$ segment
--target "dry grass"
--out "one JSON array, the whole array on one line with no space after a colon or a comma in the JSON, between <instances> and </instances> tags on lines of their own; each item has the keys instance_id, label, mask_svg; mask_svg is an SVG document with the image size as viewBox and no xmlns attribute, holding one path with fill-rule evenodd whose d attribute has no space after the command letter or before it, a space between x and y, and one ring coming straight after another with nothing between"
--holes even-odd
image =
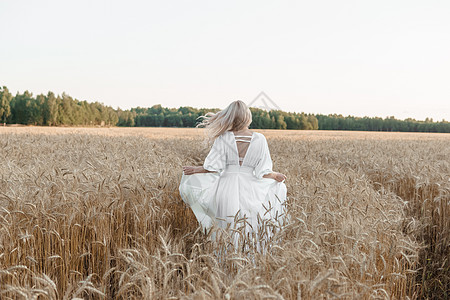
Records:
<instances>
[{"instance_id":1,"label":"dry grass","mask_svg":"<svg viewBox=\"0 0 450 300\"><path fill-rule=\"evenodd\" d=\"M262 131L267 137L276 169L287 174L290 223L274 236L265 256L251 250L236 252L226 250L231 242L230 232L218 232L215 242L198 230L194 216L181 200L178 191L181 166L201 162L208 150L201 141L203 131L191 129L159 129L115 128L105 129L20 127L0 129L0 298L69 299L75 298L104 299L182 298L195 299L321 299L325 298L354 299L444 298L449 289L450 193L450 135L440 134L277 131Z\"/></svg>"}]
</instances>

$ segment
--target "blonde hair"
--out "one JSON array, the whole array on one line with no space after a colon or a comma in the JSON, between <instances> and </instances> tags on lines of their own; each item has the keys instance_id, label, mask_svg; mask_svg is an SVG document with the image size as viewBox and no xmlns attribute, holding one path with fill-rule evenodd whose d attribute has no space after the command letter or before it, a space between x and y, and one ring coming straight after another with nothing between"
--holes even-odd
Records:
<instances>
[{"instance_id":1,"label":"blonde hair","mask_svg":"<svg viewBox=\"0 0 450 300\"><path fill-rule=\"evenodd\" d=\"M237 100L228 105L225 109L215 113L210 112L198 118L204 119L195 127L206 127L209 139L210 140L214 140L225 132L228 131L238 131L243 129L250 125L252 121L252 115L250 110L244 102L240 100Z\"/></svg>"}]
</instances>

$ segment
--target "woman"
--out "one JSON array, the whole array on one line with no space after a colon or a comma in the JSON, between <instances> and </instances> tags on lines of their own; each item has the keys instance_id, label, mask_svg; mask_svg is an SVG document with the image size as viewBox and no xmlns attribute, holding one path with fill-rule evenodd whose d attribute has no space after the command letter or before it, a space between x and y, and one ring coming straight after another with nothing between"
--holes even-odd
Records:
<instances>
[{"instance_id":1,"label":"woman","mask_svg":"<svg viewBox=\"0 0 450 300\"><path fill-rule=\"evenodd\" d=\"M225 109L216 114L208 113L203 118L203 122L198 126L206 126L210 139L215 141L202 166L185 166L179 189L182 198L192 209L200 224L207 229L214 224L225 229L229 223L235 228L238 220L243 220L245 233L257 233L262 224L277 222L283 218L283 204L286 199L285 175L272 171L272 162L267 142L263 134L250 131L248 127L252 121L251 112L244 102L238 100L233 102Z\"/></svg>"}]
</instances>

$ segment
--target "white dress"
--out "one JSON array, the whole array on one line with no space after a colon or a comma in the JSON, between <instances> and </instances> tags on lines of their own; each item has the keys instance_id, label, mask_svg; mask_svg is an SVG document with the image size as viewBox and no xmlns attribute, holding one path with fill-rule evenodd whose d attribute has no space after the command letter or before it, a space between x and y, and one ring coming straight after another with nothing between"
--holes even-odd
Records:
<instances>
[{"instance_id":1,"label":"white dress","mask_svg":"<svg viewBox=\"0 0 450 300\"><path fill-rule=\"evenodd\" d=\"M286 199L286 184L262 176L272 172L272 162L266 138L263 134L253 132L252 137L236 136L232 131L227 131L216 139L204 163L203 168L217 173L199 173L191 175L182 175L179 189L183 201L190 206L202 227L208 229L214 225L224 228L230 223L235 223L240 219L246 219L245 232L256 232L260 224L275 221L278 225L284 216L284 203ZM239 159L238 141L243 142L249 141L249 144L244 156Z\"/></svg>"}]
</instances>

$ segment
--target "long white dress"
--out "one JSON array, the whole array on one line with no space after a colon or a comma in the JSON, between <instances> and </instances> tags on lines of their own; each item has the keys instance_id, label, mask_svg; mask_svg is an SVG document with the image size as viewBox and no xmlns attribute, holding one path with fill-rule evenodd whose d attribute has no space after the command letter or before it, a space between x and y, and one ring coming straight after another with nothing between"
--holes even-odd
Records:
<instances>
[{"instance_id":1,"label":"long white dress","mask_svg":"<svg viewBox=\"0 0 450 300\"><path fill-rule=\"evenodd\" d=\"M263 134L253 132L252 137L236 136L232 131L227 131L216 139L210 151L203 164L203 168L216 173L199 173L191 175L182 175L179 189L183 201L190 206L202 227L208 229L214 225L225 228L230 222L232 226L239 220L245 219L244 228L246 233L257 232L262 223L275 223L279 225L284 215L284 203L286 199L286 185L273 179L263 177L264 175L272 172L272 162L266 138ZM244 156L240 158L237 142L244 142L248 140L249 144Z\"/></svg>"}]
</instances>

